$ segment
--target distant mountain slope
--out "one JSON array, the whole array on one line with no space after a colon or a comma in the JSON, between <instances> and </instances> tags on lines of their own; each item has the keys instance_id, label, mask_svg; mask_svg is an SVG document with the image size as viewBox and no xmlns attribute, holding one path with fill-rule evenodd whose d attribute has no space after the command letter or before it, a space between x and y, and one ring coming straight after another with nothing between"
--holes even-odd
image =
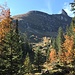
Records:
<instances>
[{"instance_id":1,"label":"distant mountain slope","mask_svg":"<svg viewBox=\"0 0 75 75\"><path fill-rule=\"evenodd\" d=\"M29 11L28 13L19 15L13 16L14 19L18 19L19 21L19 30L22 32L26 32L29 38L35 37L34 38L36 41L38 36L39 38L45 36L50 36L54 37L58 34L57 33L59 27L62 27L65 32L65 30L67 25L70 25L71 21L72 18L68 16L66 12L62 9L62 13L60 14L54 14L50 15L46 13L38 11Z\"/></svg>"}]
</instances>

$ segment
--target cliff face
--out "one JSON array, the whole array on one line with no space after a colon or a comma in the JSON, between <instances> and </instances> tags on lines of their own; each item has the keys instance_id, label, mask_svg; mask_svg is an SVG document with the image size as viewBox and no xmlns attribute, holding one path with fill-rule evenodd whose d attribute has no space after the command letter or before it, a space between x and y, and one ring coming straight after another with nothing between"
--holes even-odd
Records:
<instances>
[{"instance_id":1,"label":"cliff face","mask_svg":"<svg viewBox=\"0 0 75 75\"><path fill-rule=\"evenodd\" d=\"M68 14L64 11L66 10L62 9L62 13L60 13L66 16L68 16Z\"/></svg>"},{"instance_id":2,"label":"cliff face","mask_svg":"<svg viewBox=\"0 0 75 75\"><path fill-rule=\"evenodd\" d=\"M22 32L28 33L27 34L30 39L33 35L36 40L37 37L41 38L39 37L48 36L55 37L57 34L58 28L61 27L62 27L65 32L65 30L67 25L70 25L71 21L72 18L68 16L68 15L62 8L62 13L60 14L54 14L50 15L46 13L38 11L31 11L25 14L24 14L13 16L14 20L17 19L19 20L19 30Z\"/></svg>"}]
</instances>

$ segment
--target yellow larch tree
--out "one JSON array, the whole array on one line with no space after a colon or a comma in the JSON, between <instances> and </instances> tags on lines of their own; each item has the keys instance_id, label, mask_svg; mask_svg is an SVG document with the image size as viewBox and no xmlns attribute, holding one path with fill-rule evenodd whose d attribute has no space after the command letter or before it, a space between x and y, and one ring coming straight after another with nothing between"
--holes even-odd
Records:
<instances>
[{"instance_id":1,"label":"yellow larch tree","mask_svg":"<svg viewBox=\"0 0 75 75\"><path fill-rule=\"evenodd\" d=\"M9 32L10 28L11 21L12 21L10 17L10 9L8 8L7 10L6 7L0 6L0 11L1 9L0 14L0 42L2 42L2 40L3 40L6 33Z\"/></svg>"},{"instance_id":2,"label":"yellow larch tree","mask_svg":"<svg viewBox=\"0 0 75 75\"><path fill-rule=\"evenodd\" d=\"M57 57L56 50L52 48L50 52L50 57L49 58L51 63L56 62L57 62Z\"/></svg>"},{"instance_id":3,"label":"yellow larch tree","mask_svg":"<svg viewBox=\"0 0 75 75\"><path fill-rule=\"evenodd\" d=\"M63 60L63 64L64 62L67 63L71 63L73 60L74 53L73 55L73 53L74 49L73 51L74 43L73 36L69 36L65 35L65 40L63 44L62 45L62 51L61 58L60 58L62 62Z\"/></svg>"}]
</instances>

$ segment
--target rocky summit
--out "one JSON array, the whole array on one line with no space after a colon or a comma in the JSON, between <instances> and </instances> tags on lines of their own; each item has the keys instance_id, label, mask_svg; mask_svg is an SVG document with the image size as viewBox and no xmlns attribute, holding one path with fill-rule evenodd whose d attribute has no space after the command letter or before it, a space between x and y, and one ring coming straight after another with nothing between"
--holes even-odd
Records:
<instances>
[{"instance_id":1,"label":"rocky summit","mask_svg":"<svg viewBox=\"0 0 75 75\"><path fill-rule=\"evenodd\" d=\"M14 21L16 19L18 19L19 23L19 28L20 32L25 33L26 33L30 40L31 39L34 38L32 39L37 40L37 38L41 39L40 38L45 36L52 37L56 37L59 26L60 27L64 28L63 29L63 31L65 31L67 24L69 26L71 22L72 18L69 16L68 15L65 11L65 10L62 9L62 10L61 14L49 14L39 11L29 11L28 13L24 14L22 14L14 16L13 17Z\"/></svg>"}]
</instances>

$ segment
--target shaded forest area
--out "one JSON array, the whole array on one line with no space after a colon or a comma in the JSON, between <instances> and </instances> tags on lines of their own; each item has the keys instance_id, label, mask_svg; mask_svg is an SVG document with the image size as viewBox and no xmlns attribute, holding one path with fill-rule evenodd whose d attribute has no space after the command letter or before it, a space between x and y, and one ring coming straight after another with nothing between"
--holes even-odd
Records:
<instances>
[{"instance_id":1,"label":"shaded forest area","mask_svg":"<svg viewBox=\"0 0 75 75\"><path fill-rule=\"evenodd\" d=\"M62 29L63 28L59 27L58 34L56 38L48 37L43 37L41 41L40 42L35 44L36 43L30 43L27 38L26 34L22 33L19 32L18 27L18 20L16 20L14 24L12 21L13 21L13 18L10 17L10 10L8 7L6 10L6 6L0 6L1 11L0 16L0 75L75 75L75 17L73 17L71 24L68 28L68 26L66 27L66 31L64 34ZM73 11L75 10L75 1L72 3L70 3L72 8L72 12Z\"/></svg>"}]
</instances>

